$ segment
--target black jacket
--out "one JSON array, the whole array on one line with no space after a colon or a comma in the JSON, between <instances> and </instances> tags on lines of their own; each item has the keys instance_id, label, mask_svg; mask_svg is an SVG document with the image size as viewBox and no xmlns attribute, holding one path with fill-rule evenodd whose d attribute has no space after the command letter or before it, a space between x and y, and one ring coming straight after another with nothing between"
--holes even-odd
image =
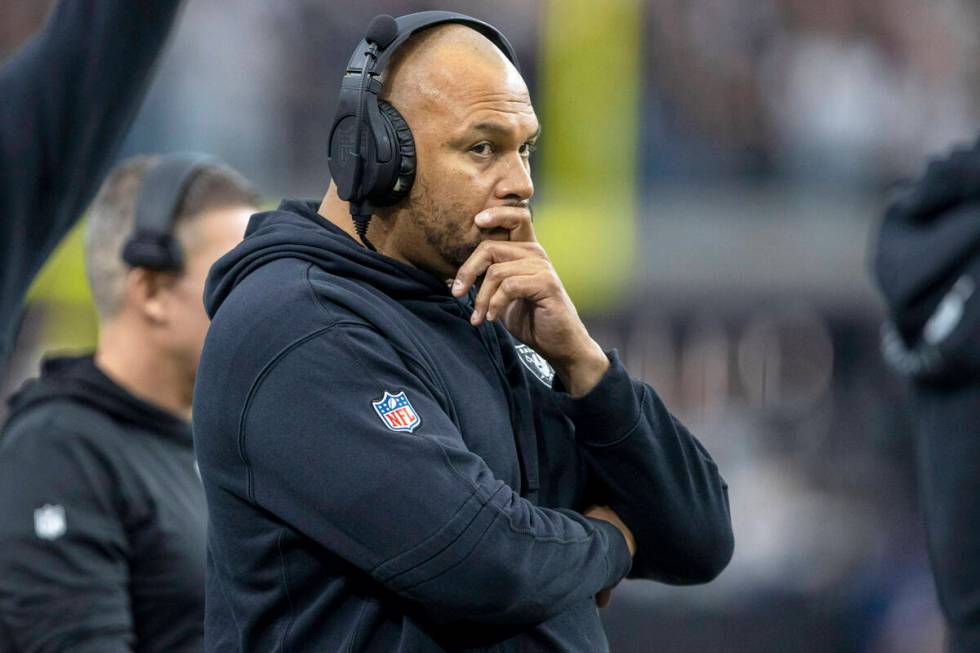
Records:
<instances>
[{"instance_id":1,"label":"black jacket","mask_svg":"<svg viewBox=\"0 0 980 653\"><path fill-rule=\"evenodd\" d=\"M948 623L949 653L969 653L980 650L980 428L980 141L969 147L956 148L949 155L932 161L924 175L895 195L882 222L873 259L873 271L889 312L883 340L884 355L895 369L909 378L915 422L919 489L926 524L929 552L941 606Z\"/></svg>"},{"instance_id":2,"label":"black jacket","mask_svg":"<svg viewBox=\"0 0 980 653\"><path fill-rule=\"evenodd\" d=\"M200 651L203 647L203 615L206 521L204 496L195 464L189 424L125 392L85 357L46 360L41 378L30 382L11 400L11 413L0 441L0 628L0 651L23 653L66 651L91 653Z\"/></svg>"},{"instance_id":3,"label":"black jacket","mask_svg":"<svg viewBox=\"0 0 980 653\"><path fill-rule=\"evenodd\" d=\"M368 250L316 214L316 203L285 202L279 210L254 216L242 244L212 267L205 300L213 320L200 365L195 396L195 439L210 512L206 637L208 651L290 650L295 651L602 651L608 648L593 596L623 579L632 566L624 538L613 525L580 515L591 503L609 503L633 530L639 548L630 575L676 583L708 582L727 564L733 549L726 487L709 455L669 413L651 388L630 378L613 352L610 370L590 394L574 400L554 381L549 366L494 322L472 328L468 303L452 297L443 283L424 272Z\"/></svg>"},{"instance_id":4,"label":"black jacket","mask_svg":"<svg viewBox=\"0 0 980 653\"><path fill-rule=\"evenodd\" d=\"M63 0L46 26L0 67L0 309L0 366L8 353L23 297L40 267L79 217L97 190L135 116L148 82L149 75L174 21L181 0Z\"/></svg>"}]
</instances>

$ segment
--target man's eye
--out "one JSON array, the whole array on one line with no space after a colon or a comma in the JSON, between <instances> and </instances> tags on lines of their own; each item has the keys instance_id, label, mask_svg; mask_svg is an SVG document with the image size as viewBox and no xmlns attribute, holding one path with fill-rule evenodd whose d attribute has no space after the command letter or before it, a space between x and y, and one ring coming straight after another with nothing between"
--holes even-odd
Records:
<instances>
[{"instance_id":1,"label":"man's eye","mask_svg":"<svg viewBox=\"0 0 980 653\"><path fill-rule=\"evenodd\" d=\"M535 143L531 142L527 142L521 146L520 152L521 156L530 156L537 149Z\"/></svg>"},{"instance_id":2,"label":"man's eye","mask_svg":"<svg viewBox=\"0 0 980 653\"><path fill-rule=\"evenodd\" d=\"M485 143L480 143L472 147L470 151L478 155L483 156L487 156L492 154L493 150L492 146L488 143L484 142Z\"/></svg>"}]
</instances>

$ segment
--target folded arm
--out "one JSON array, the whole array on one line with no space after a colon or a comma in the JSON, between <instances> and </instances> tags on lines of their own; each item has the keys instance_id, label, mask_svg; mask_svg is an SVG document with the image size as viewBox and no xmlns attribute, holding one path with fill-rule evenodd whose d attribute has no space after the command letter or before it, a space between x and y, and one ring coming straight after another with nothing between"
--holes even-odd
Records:
<instances>
[{"instance_id":1,"label":"folded arm","mask_svg":"<svg viewBox=\"0 0 980 653\"><path fill-rule=\"evenodd\" d=\"M625 539L614 525L569 511L538 508L495 477L484 461L466 448L460 433L420 370L373 330L359 325L340 325L300 344L277 361L254 391L244 423L243 452L253 470L252 499L334 553L356 565L391 590L438 615L489 623L537 623L615 584L629 571L630 556ZM372 405L387 393L404 395L421 421L412 431L392 431Z\"/></svg>"},{"instance_id":2,"label":"folded arm","mask_svg":"<svg viewBox=\"0 0 980 653\"><path fill-rule=\"evenodd\" d=\"M734 546L726 484L706 450L666 408L651 387L630 378L614 352L610 357L610 367L596 386L584 396L575 398L563 392L560 380L556 382L562 409L574 424L578 443L609 504L635 535L637 549L630 576L654 579L676 584L707 582L719 574L730 560Z\"/></svg>"}]
</instances>

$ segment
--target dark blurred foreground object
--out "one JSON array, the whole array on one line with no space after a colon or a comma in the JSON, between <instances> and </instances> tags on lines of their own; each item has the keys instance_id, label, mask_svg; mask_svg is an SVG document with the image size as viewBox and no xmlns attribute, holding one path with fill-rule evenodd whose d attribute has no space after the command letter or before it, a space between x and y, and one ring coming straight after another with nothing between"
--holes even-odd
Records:
<instances>
[{"instance_id":1,"label":"dark blurred foreground object","mask_svg":"<svg viewBox=\"0 0 980 653\"><path fill-rule=\"evenodd\" d=\"M31 282L49 255L77 220L99 186L135 116L145 92L151 72L173 24L182 0L73 0L61 2L45 27L0 67L0 298L0 367L8 355L21 303Z\"/></svg>"},{"instance_id":2,"label":"dark blurred foreground object","mask_svg":"<svg viewBox=\"0 0 980 653\"><path fill-rule=\"evenodd\" d=\"M909 378L914 402L920 494L926 519L930 555L941 604L950 628L949 651L956 653L980 651L980 432L980 300L976 289L980 278L980 144L956 150L946 158L932 162L922 178L899 194L886 212L874 261L874 272L890 313L882 337L883 354L893 368Z\"/></svg>"}]
</instances>

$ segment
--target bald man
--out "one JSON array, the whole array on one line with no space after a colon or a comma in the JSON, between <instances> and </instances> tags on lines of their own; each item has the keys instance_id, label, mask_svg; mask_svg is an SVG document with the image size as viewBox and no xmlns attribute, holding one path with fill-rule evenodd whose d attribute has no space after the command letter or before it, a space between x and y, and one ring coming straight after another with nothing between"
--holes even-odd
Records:
<instances>
[{"instance_id":1,"label":"bald man","mask_svg":"<svg viewBox=\"0 0 980 653\"><path fill-rule=\"evenodd\" d=\"M205 294L212 320L195 389L194 434L210 514L206 633L207 650L426 651L607 651L597 607L626 575L675 583L709 582L727 565L733 546L726 486L707 452L664 406L652 388L629 377L615 352L606 353L592 340L534 234L529 207L533 191L529 159L540 129L523 79L499 47L469 25L447 24L421 31L398 48L386 71L382 96L401 113L414 137L418 168L410 192L393 205L377 209L361 235L335 186L321 202L286 201L275 211L253 217L243 243L212 268Z\"/></svg>"}]
</instances>

